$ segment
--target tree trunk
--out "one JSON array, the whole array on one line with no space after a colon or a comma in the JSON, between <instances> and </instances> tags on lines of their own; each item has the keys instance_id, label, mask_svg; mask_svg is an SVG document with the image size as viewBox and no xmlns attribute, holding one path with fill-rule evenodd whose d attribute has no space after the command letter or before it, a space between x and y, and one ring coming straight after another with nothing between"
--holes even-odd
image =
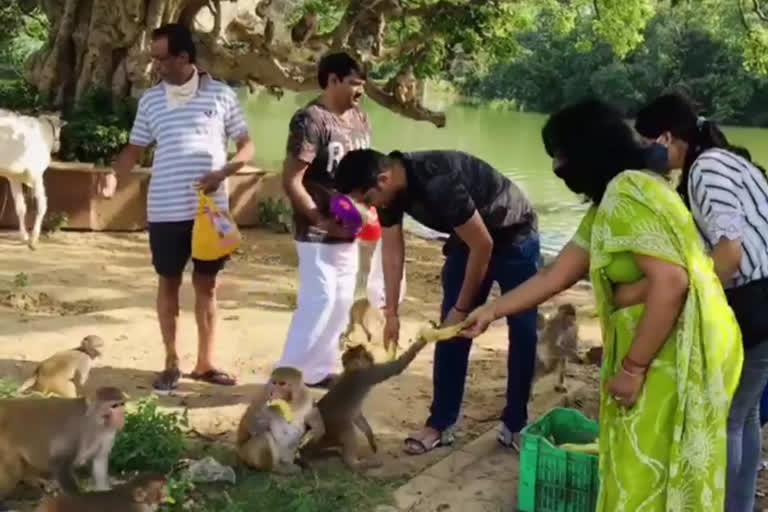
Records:
<instances>
[{"instance_id":1,"label":"tree trunk","mask_svg":"<svg viewBox=\"0 0 768 512\"><path fill-rule=\"evenodd\" d=\"M180 22L192 28L197 43L199 66L219 79L263 86L273 90L305 91L316 88L316 64L319 56L330 50L337 50L341 39L347 39L354 30L372 30L367 26L359 28L360 16L354 14L366 0L350 0L348 13L334 32L312 38L305 44L295 44L285 23L289 13L301 5L304 0L39 0L40 5L51 24L48 43L27 61L26 78L41 94L61 107L77 103L90 89L108 89L117 97L137 97L154 82L150 55L151 31L165 23ZM369 81L365 87L370 97L387 108L412 119L428 121L442 127L445 123L445 115L425 109L418 98L397 99L394 83L382 85ZM359 50L345 42L344 48L360 58Z\"/></svg>"},{"instance_id":2,"label":"tree trunk","mask_svg":"<svg viewBox=\"0 0 768 512\"><path fill-rule=\"evenodd\" d=\"M72 100L78 101L87 90L94 88L111 89L116 96L123 97L129 94L136 96L152 84L151 59L149 53L151 31L164 23L176 20L191 0L43 0L40 4L52 25L48 43L31 58L27 66L27 78L43 94L59 104Z\"/></svg>"}]
</instances>

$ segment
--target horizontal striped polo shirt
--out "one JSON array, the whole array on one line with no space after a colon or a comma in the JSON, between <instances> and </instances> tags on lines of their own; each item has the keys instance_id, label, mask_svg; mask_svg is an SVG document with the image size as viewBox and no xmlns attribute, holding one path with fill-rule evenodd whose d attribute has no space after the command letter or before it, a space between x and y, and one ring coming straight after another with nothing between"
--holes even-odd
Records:
<instances>
[{"instance_id":1,"label":"horizontal striped polo shirt","mask_svg":"<svg viewBox=\"0 0 768 512\"><path fill-rule=\"evenodd\" d=\"M693 216L706 245L711 250L722 237L741 241L743 252L742 259L738 272L726 288L730 288L768 277L768 181L760 168L737 154L718 148L712 148L701 153L690 168L688 191Z\"/></svg>"},{"instance_id":2,"label":"horizontal striped polo shirt","mask_svg":"<svg viewBox=\"0 0 768 512\"><path fill-rule=\"evenodd\" d=\"M129 141L133 145L144 147L156 144L147 201L148 221L152 223L188 221L195 219L198 201L195 183L206 174L218 170L227 163L228 140L238 140L249 133L236 93L225 83L213 79L206 73L201 73L198 90L194 98L172 110L168 110L164 82L160 83L144 92L139 101L137 113ZM212 196L221 211L228 211L228 189L226 181Z\"/></svg>"}]
</instances>

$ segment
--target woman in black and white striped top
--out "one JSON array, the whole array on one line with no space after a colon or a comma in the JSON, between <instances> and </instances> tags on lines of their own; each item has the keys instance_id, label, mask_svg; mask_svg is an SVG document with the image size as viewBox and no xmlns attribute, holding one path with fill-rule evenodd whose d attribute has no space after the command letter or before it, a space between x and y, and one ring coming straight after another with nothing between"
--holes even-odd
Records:
<instances>
[{"instance_id":1,"label":"woman in black and white striped top","mask_svg":"<svg viewBox=\"0 0 768 512\"><path fill-rule=\"evenodd\" d=\"M636 121L636 129L649 143L649 164L657 170L682 169L679 192L690 209L704 241L711 253L715 269L725 288L729 303L734 311L742 331L745 353L740 384L732 403L728 421L728 469L726 512L753 512L755 489L761 447L761 434L759 420L759 402L768 377L768 181L765 170L752 161L748 151L731 145L716 124L699 116L691 101L679 94L669 94L658 98L639 112Z\"/></svg>"}]
</instances>

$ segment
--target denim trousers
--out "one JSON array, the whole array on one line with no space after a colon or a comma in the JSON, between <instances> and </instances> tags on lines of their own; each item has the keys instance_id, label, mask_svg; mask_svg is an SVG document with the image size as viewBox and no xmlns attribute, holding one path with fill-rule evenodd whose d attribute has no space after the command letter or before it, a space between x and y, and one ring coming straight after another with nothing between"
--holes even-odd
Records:
<instances>
[{"instance_id":1,"label":"denim trousers","mask_svg":"<svg viewBox=\"0 0 768 512\"><path fill-rule=\"evenodd\" d=\"M528 417L527 410L535 366L537 336L536 327L537 310L535 308L507 318L509 346L507 361L507 374L506 406L501 419L511 432L518 432L526 425ZM472 343L471 339L461 338L448 343L436 343L433 373L433 400L426 425L441 432L452 428L458 420L462 401L470 351ZM486 301L493 283L497 281L503 294L513 289L537 273L540 253L539 238L535 233L517 242L495 247L485 279L480 289L473 307L477 307ZM440 317L444 319L455 304L463 283L469 253L465 245L448 250L442 272L443 298Z\"/></svg>"},{"instance_id":2,"label":"denim trousers","mask_svg":"<svg viewBox=\"0 0 768 512\"><path fill-rule=\"evenodd\" d=\"M727 481L726 512L753 512L755 504L756 480L762 452L762 446L760 418L760 403L762 394L768 380L768 341L765 341L745 351L743 367L739 385L733 399L728 420L728 446Z\"/></svg>"}]
</instances>

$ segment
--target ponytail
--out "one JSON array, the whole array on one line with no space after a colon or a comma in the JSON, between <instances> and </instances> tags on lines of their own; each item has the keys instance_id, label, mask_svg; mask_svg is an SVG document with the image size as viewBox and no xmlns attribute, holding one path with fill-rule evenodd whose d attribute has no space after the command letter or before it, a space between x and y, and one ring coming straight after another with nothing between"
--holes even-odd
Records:
<instances>
[{"instance_id":1,"label":"ponytail","mask_svg":"<svg viewBox=\"0 0 768 512\"><path fill-rule=\"evenodd\" d=\"M690 199L688 193L689 171L696 159L705 151L714 148L719 148L737 155L748 161L762 172L764 176L768 176L768 174L764 168L752 160L751 154L748 149L741 146L732 145L717 124L703 117L698 117L697 124L696 134L693 141L688 141L688 149L685 157L682 175L678 188L678 192L684 200L686 206L690 208Z\"/></svg>"}]
</instances>

